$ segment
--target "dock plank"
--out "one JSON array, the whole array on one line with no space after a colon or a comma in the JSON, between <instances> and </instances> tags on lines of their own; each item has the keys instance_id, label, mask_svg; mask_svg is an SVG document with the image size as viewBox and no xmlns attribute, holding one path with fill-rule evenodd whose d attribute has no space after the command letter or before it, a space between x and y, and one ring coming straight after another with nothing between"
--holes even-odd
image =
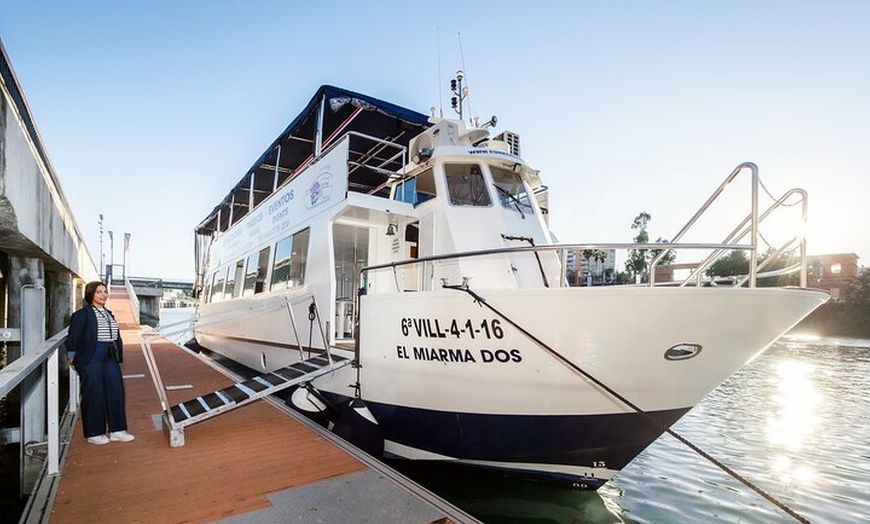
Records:
<instances>
[{"instance_id":1,"label":"dock plank","mask_svg":"<svg viewBox=\"0 0 870 524\"><path fill-rule=\"evenodd\" d=\"M187 445L180 448L170 448L162 430L153 426L152 415L160 413L160 406L134 331L123 330L125 350L124 375L144 374L145 378L126 378L128 426L137 439L130 443L112 443L102 446L89 445L83 438L81 423L77 424L50 518L52 523L107 522L208 522L266 507L271 493L365 470L364 465L311 430L279 412L264 402L257 402L185 429ZM177 403L231 385L229 380L170 343L155 343L152 347L166 384L191 384L194 388L168 392L170 402ZM125 298L115 286L110 307L121 318L125 312L115 304ZM135 325L130 319L118 318L126 327Z\"/></svg>"}]
</instances>

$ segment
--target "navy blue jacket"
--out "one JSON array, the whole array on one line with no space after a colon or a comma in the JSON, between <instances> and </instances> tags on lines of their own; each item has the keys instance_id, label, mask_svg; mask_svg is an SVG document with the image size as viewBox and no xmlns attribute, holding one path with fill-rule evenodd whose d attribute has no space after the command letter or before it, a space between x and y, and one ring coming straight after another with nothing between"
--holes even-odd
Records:
<instances>
[{"instance_id":1,"label":"navy blue jacket","mask_svg":"<svg viewBox=\"0 0 870 524\"><path fill-rule=\"evenodd\" d=\"M70 323L66 345L68 357L74 357L74 365L86 366L94 356L97 342L97 322L96 315L92 306L86 305L73 313L70 319ZM119 330L118 335L115 341L118 352L118 361L123 362L123 344ZM114 319L114 315L109 309L104 310Z\"/></svg>"}]
</instances>

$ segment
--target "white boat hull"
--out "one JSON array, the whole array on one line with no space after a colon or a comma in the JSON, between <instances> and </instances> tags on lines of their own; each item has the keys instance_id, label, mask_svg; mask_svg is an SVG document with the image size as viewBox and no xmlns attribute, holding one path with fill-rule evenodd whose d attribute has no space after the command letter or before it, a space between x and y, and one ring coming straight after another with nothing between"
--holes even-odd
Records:
<instances>
[{"instance_id":1,"label":"white boat hull","mask_svg":"<svg viewBox=\"0 0 870 524\"><path fill-rule=\"evenodd\" d=\"M292 364L312 351L341 351L357 365L314 380L321 405L342 407L360 397L382 433L386 455L423 460L451 461L547 478L567 479L581 487L597 487L625 465L715 387L829 298L826 293L804 289L757 288L758 280L795 274L793 283L806 287L808 267L804 240L761 255L759 225L783 200L764 212L758 208L759 181L756 165L746 162L733 171L684 229L666 243L558 244L548 227L548 187L521 155L519 137L508 130L486 141L489 131L464 121L430 117L360 94L325 85L196 230L201 307L195 335L200 344L262 372ZM724 224L724 243L683 244L678 241L739 173L747 169L753 177L748 209L735 208L739 225ZM592 283L651 279L645 286L591 286ZM800 252L795 265L772 271L784 255ZM627 273L616 271L617 249L628 253ZM726 255L731 266L743 252L746 267L716 267ZM723 275L744 272L745 278L731 277L736 287L721 287ZM649 214L641 214L633 226L645 235ZM697 256L666 269L677 253ZM594 235L594 224L577 224L583 236ZM805 191L790 190L802 198L801 221L806 219ZM672 279L674 271L689 271L684 280ZM588 287L567 287L584 279ZM349 349L356 340L359 354Z\"/></svg>"},{"instance_id":2,"label":"white boat hull","mask_svg":"<svg viewBox=\"0 0 870 524\"><path fill-rule=\"evenodd\" d=\"M738 370L828 297L822 292L793 289L745 289L607 287L480 291L487 307L461 289L414 293L366 295L360 301L360 394L384 431L386 454L410 459L455 461L548 478L566 479L582 487L598 487L727 377ZM202 344L256 369L280 367L299 359L295 338L287 337L286 309L246 319L235 327L272 326L271 332L259 328L262 338L254 342L222 325L223 333L199 334ZM347 368L313 383L334 403L341 404L352 398L356 370ZM667 350L679 345L699 348L695 356L672 361L664 357Z\"/></svg>"}]
</instances>

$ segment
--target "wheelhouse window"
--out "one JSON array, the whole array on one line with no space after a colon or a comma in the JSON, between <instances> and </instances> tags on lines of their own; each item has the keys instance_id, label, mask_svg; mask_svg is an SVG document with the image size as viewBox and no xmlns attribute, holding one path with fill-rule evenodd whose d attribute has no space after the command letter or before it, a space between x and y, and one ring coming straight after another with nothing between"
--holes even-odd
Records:
<instances>
[{"instance_id":1,"label":"wheelhouse window","mask_svg":"<svg viewBox=\"0 0 870 524\"><path fill-rule=\"evenodd\" d=\"M300 286L304 284L310 229L306 229L279 241L275 248L275 253L270 290L277 290Z\"/></svg>"},{"instance_id":2,"label":"wheelhouse window","mask_svg":"<svg viewBox=\"0 0 870 524\"><path fill-rule=\"evenodd\" d=\"M245 280L243 296L248 297L263 292L264 288L269 261L270 247L265 247L258 253L251 254L247 260L247 270L245 274Z\"/></svg>"},{"instance_id":3,"label":"wheelhouse window","mask_svg":"<svg viewBox=\"0 0 870 524\"><path fill-rule=\"evenodd\" d=\"M436 193L433 168L429 167L418 174L399 183L394 187L392 199L401 201L417 205L435 197Z\"/></svg>"},{"instance_id":4,"label":"wheelhouse window","mask_svg":"<svg viewBox=\"0 0 870 524\"><path fill-rule=\"evenodd\" d=\"M533 207L525 185L519 175L511 170L496 166L490 166L490 168L501 205L506 208L514 208L523 213L529 213L533 211Z\"/></svg>"},{"instance_id":5,"label":"wheelhouse window","mask_svg":"<svg viewBox=\"0 0 870 524\"><path fill-rule=\"evenodd\" d=\"M444 164L444 170L451 204L459 206L471 206L478 207L491 205L490 196L480 166L476 164Z\"/></svg>"}]
</instances>

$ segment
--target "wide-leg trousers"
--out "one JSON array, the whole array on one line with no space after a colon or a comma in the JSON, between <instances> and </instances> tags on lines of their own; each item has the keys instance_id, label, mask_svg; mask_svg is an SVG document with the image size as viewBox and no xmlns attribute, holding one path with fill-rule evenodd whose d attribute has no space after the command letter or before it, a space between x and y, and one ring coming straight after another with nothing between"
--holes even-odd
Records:
<instances>
[{"instance_id":1,"label":"wide-leg trousers","mask_svg":"<svg viewBox=\"0 0 870 524\"><path fill-rule=\"evenodd\" d=\"M94 356L86 366L75 366L80 378L81 386L81 412L84 434L86 438L102 435L108 432L123 431L127 429L127 425L125 409L125 394L121 370L118 362L113 358L109 358L108 351L111 343L105 342L98 342Z\"/></svg>"}]
</instances>

